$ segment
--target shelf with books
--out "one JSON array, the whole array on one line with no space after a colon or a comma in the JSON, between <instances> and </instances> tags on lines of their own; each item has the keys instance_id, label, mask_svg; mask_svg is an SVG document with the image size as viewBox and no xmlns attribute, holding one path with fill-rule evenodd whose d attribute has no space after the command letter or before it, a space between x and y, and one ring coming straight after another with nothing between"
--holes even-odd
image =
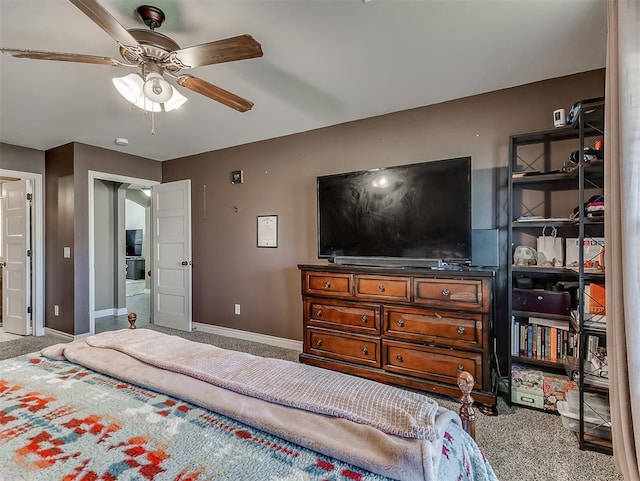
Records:
<instances>
[{"instance_id":1,"label":"shelf with books","mask_svg":"<svg viewBox=\"0 0 640 481\"><path fill-rule=\"evenodd\" d=\"M541 317L520 316L514 313L512 321L511 344L512 348L511 355L518 362L560 368L564 365L563 360L568 356L573 356L575 341L573 334L570 330L570 323L568 319Z\"/></svg>"}]
</instances>

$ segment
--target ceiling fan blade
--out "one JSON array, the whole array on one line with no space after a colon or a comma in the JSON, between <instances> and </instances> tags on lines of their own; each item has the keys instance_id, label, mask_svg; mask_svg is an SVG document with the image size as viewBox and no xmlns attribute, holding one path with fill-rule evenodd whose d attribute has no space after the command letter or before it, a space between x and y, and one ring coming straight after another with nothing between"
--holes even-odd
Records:
<instances>
[{"instance_id":1,"label":"ceiling fan blade","mask_svg":"<svg viewBox=\"0 0 640 481\"><path fill-rule=\"evenodd\" d=\"M249 110L253 107L253 103L234 94L216 86L199 78L194 77L190 75L179 75L176 78L178 84L186 88L226 105L240 112L245 112Z\"/></svg>"},{"instance_id":2,"label":"ceiling fan blade","mask_svg":"<svg viewBox=\"0 0 640 481\"><path fill-rule=\"evenodd\" d=\"M182 66L182 68L193 68L206 65L259 57L263 55L261 45L249 35L242 35L195 46L185 48L172 52L171 56L176 58Z\"/></svg>"},{"instance_id":3,"label":"ceiling fan blade","mask_svg":"<svg viewBox=\"0 0 640 481\"><path fill-rule=\"evenodd\" d=\"M69 0L78 8L114 39L120 44L124 46L135 47L139 46L139 42L105 9L95 0Z\"/></svg>"},{"instance_id":4,"label":"ceiling fan blade","mask_svg":"<svg viewBox=\"0 0 640 481\"><path fill-rule=\"evenodd\" d=\"M1 48L0 51L16 58L22 58L43 60L64 61L82 63L116 66L129 66L110 57L78 54L28 50L10 49Z\"/></svg>"}]
</instances>

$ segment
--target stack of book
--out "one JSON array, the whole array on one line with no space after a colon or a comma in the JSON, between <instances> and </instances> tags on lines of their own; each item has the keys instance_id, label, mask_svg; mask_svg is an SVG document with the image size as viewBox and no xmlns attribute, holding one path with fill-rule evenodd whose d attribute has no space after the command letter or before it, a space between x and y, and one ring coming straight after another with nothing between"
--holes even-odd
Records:
<instances>
[{"instance_id":1,"label":"stack of book","mask_svg":"<svg viewBox=\"0 0 640 481\"><path fill-rule=\"evenodd\" d=\"M512 324L512 355L516 356L549 361L558 361L574 354L576 339L575 334L569 331L569 321L533 317L525 318L514 316Z\"/></svg>"}]
</instances>

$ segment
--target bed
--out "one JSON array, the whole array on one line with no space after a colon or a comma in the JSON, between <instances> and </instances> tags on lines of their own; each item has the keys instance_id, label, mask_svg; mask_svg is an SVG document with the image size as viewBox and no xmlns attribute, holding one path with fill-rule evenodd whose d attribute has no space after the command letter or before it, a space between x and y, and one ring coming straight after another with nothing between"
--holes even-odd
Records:
<instances>
[{"instance_id":1,"label":"bed","mask_svg":"<svg viewBox=\"0 0 640 481\"><path fill-rule=\"evenodd\" d=\"M288 361L263 358L190 341L148 329L122 329L85 338L0 362L0 479L15 480L266 480L330 480L361 481L391 479L414 480L496 480L495 474L472 437L464 429L459 416L423 395L372 381ZM470 405L462 406L467 429L474 425Z\"/></svg>"}]
</instances>

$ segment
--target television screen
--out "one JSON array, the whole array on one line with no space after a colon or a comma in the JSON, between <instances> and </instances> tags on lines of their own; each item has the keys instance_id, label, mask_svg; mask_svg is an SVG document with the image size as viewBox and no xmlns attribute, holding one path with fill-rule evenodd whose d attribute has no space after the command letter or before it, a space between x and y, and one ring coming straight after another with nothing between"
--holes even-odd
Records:
<instances>
[{"instance_id":1,"label":"television screen","mask_svg":"<svg viewBox=\"0 0 640 481\"><path fill-rule=\"evenodd\" d=\"M142 254L143 229L127 229L126 232L126 256L141 256Z\"/></svg>"},{"instance_id":2,"label":"television screen","mask_svg":"<svg viewBox=\"0 0 640 481\"><path fill-rule=\"evenodd\" d=\"M463 262L470 260L471 250L471 157L463 157L380 169L323 176L317 178L318 238L318 253L320 258L351 257L381 257Z\"/></svg>"}]
</instances>

